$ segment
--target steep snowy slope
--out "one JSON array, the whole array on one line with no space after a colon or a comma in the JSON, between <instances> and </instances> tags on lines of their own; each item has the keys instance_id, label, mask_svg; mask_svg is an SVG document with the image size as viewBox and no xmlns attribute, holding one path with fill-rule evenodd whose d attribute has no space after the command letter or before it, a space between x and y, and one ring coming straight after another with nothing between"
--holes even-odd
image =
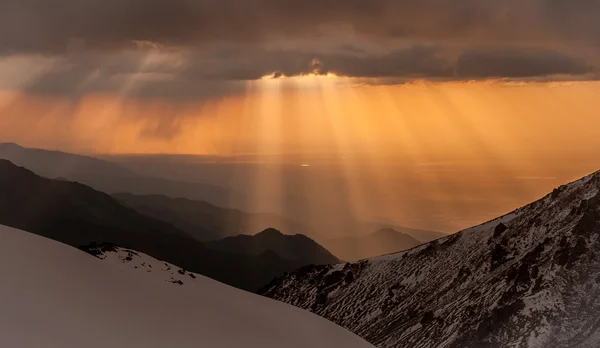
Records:
<instances>
[{"instance_id":1,"label":"steep snowy slope","mask_svg":"<svg viewBox=\"0 0 600 348\"><path fill-rule=\"evenodd\" d=\"M194 286L179 286L144 276L135 268L123 269L117 264L99 260L69 246L18 230L0 226L0 334L0 346L15 348L48 347L65 348L94 347L213 347L217 348L238 347L268 348L275 347L371 347L366 342L336 325L305 311L233 288L201 276L195 275Z\"/></svg>"},{"instance_id":2,"label":"steep snowy slope","mask_svg":"<svg viewBox=\"0 0 600 348\"><path fill-rule=\"evenodd\" d=\"M380 347L432 348L437 347L592 348L600 345L600 174L596 173L556 190L542 199L498 219L407 251L365 260L358 263L333 266L308 267L276 280L260 292L265 295L312 311L341 325Z\"/></svg>"},{"instance_id":3,"label":"steep snowy slope","mask_svg":"<svg viewBox=\"0 0 600 348\"><path fill-rule=\"evenodd\" d=\"M131 249L124 248L107 243L98 245L94 243L80 249L115 267L144 276L160 282L165 282L181 286L194 286L198 285L202 286L206 278L196 273L190 272L170 263L159 260L148 255Z\"/></svg>"}]
</instances>

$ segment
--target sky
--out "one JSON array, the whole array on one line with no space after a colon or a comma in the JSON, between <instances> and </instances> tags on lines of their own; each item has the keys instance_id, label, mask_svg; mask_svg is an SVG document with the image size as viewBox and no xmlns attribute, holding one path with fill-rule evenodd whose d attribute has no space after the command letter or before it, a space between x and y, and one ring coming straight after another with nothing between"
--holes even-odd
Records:
<instances>
[{"instance_id":1,"label":"sky","mask_svg":"<svg viewBox=\"0 0 600 348\"><path fill-rule=\"evenodd\" d=\"M403 108L419 112L422 125L436 122L437 107L447 113L449 102L460 112L477 107L482 109L481 124L521 117L513 115L491 116L496 98L515 105L526 102L533 113L541 113L554 94L573 99L571 88L593 90L599 77L600 39L600 3L593 0L569 2L557 0L369 0L168 0L58 0L3 0L0 6L0 113L2 125L0 136L22 142L85 152L174 153L214 153L267 151L253 139L246 139L235 126L250 127L250 133L274 133L275 124L304 119L321 124L324 112L337 119L343 118L341 107L331 100L360 104L363 118L376 113L371 124L381 123L379 113L401 121L407 111L389 110ZM441 100L440 93L456 93L471 94L461 100ZM517 93L506 92L506 85L513 87L530 83ZM382 94L396 99L391 103L381 103ZM297 112L299 107L318 109L307 112ZM260 122L269 123L269 127L258 130ZM417 104L413 96L424 99Z\"/></svg>"},{"instance_id":2,"label":"sky","mask_svg":"<svg viewBox=\"0 0 600 348\"><path fill-rule=\"evenodd\" d=\"M527 187L535 180L535 194L519 195L519 199L464 220L471 222L532 199L561 180L573 179L600 165L594 158L600 146L597 130L600 125L600 23L600 2L593 0L564 1L560 0L196 0L2 0L0 4L0 139L30 146L93 154L194 154L216 156L253 156L253 161L291 161L300 166L322 154L353 162L342 176L357 190L366 186L354 163L377 168L369 178L386 187L395 179L385 165L398 164L411 173L421 173L420 169L451 165L439 182L462 180L453 184L452 196L471 185L477 187L476 199L501 193L504 186L492 190L473 178L489 176L512 187ZM435 187L429 174L414 174L423 179L419 187ZM564 175L564 167L578 168Z\"/></svg>"},{"instance_id":3,"label":"sky","mask_svg":"<svg viewBox=\"0 0 600 348\"><path fill-rule=\"evenodd\" d=\"M77 99L90 93L108 93L127 98L156 98L210 100L245 93L247 81L255 81L267 76L296 76L309 74L345 76L359 79L368 84L398 84L417 79L448 81L503 79L530 80L597 80L600 37L600 4L594 0L567 2L559 0L372 0L195 0L62 0L50 2L43 0L2 0L0 19L1 88Z\"/></svg>"}]
</instances>

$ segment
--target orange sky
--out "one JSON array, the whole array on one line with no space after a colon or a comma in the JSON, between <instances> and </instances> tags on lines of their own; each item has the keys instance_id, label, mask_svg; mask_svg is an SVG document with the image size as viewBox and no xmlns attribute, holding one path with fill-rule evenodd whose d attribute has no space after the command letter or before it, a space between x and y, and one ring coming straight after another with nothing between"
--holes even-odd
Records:
<instances>
[{"instance_id":1,"label":"orange sky","mask_svg":"<svg viewBox=\"0 0 600 348\"><path fill-rule=\"evenodd\" d=\"M391 86L357 85L357 81L322 77L282 79L272 79L249 82L245 93L205 102L189 102L170 100L124 100L112 95L88 95L77 101L5 91L0 94L0 140L16 142L25 146L57 149L81 153L182 153L230 155L253 154L254 161L289 160L299 166L314 157L298 155L324 153L339 158L335 169L320 168L310 161L307 195L321 196L340 179L342 189L330 193L340 195L358 213L367 217L393 219L409 226L453 231L485 221L538 198L556 186L599 169L600 130L600 82L508 84L503 82L444 83L419 83ZM280 200L286 181L279 167L264 167L258 174L256 182L244 184L257 192ZM258 202L265 205L277 206L277 202Z\"/></svg>"},{"instance_id":2,"label":"orange sky","mask_svg":"<svg viewBox=\"0 0 600 348\"><path fill-rule=\"evenodd\" d=\"M501 83L421 83L398 86L362 86L340 85L336 78L307 77L292 79L297 81L267 80L249 82L245 94L204 102L192 102L168 100L124 100L114 95L88 95L76 101L56 97L27 95L17 92L1 92L0 97L0 138L5 141L13 141L24 145L92 153L184 153L211 154L327 152L367 152L371 154L391 153L408 157L418 161L447 156L474 157L484 160L545 155L557 156L599 148L600 140L597 136L600 82L511 84Z\"/></svg>"}]
</instances>

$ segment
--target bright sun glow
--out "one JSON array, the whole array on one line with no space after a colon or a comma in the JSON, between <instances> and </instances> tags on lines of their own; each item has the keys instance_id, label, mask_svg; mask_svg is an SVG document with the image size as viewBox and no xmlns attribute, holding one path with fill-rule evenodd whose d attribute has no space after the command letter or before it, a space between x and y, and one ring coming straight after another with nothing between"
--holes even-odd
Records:
<instances>
[{"instance_id":1,"label":"bright sun glow","mask_svg":"<svg viewBox=\"0 0 600 348\"><path fill-rule=\"evenodd\" d=\"M344 84L351 80L350 78L344 77L332 73L322 74L316 73L302 74L304 75L287 76L277 73L272 73L262 77L261 80L249 82L252 84L258 83L265 87L288 87L293 86L297 88L309 88L317 86L325 81L329 83Z\"/></svg>"},{"instance_id":2,"label":"bright sun glow","mask_svg":"<svg viewBox=\"0 0 600 348\"><path fill-rule=\"evenodd\" d=\"M261 77L262 80L283 79L295 79L318 78L338 78L339 76L333 73L322 74L316 73L311 73L300 75L291 76L287 76L283 74L273 72L273 73L265 75L266 76Z\"/></svg>"}]
</instances>

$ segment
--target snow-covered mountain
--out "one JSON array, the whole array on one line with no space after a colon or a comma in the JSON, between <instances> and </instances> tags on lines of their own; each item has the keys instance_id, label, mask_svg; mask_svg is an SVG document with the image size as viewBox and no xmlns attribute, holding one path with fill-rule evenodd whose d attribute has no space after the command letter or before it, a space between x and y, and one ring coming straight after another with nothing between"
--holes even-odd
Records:
<instances>
[{"instance_id":1,"label":"snow-covered mountain","mask_svg":"<svg viewBox=\"0 0 600 348\"><path fill-rule=\"evenodd\" d=\"M105 260L100 260L69 246L32 234L0 225L0 334L0 346L15 348L50 347L70 348L89 347L215 347L222 348L233 347L272 348L289 347L337 347L366 348L371 346L353 334L311 313L228 286L197 274L176 274L185 277L188 287L162 281L166 271L153 273L150 269L163 267L164 263L135 251L117 250ZM146 269L136 268L138 260L147 265ZM131 253L134 263L125 262Z\"/></svg>"},{"instance_id":2,"label":"snow-covered mountain","mask_svg":"<svg viewBox=\"0 0 600 348\"><path fill-rule=\"evenodd\" d=\"M265 295L309 310L335 322L382 348L402 347L411 348L600 348L600 172L556 189L542 199L497 219L407 251L369 259L354 264L308 267L276 280L260 292Z\"/></svg>"},{"instance_id":3,"label":"snow-covered mountain","mask_svg":"<svg viewBox=\"0 0 600 348\"><path fill-rule=\"evenodd\" d=\"M94 256L108 264L130 271L136 269L135 273L141 274L145 277L151 277L156 280L161 282L165 282L182 286L193 286L202 285L206 278L200 274L191 272L172 264L162 261L143 253L134 250L121 247L109 243L99 244L94 243L87 246L80 247L80 249Z\"/></svg>"}]
</instances>

